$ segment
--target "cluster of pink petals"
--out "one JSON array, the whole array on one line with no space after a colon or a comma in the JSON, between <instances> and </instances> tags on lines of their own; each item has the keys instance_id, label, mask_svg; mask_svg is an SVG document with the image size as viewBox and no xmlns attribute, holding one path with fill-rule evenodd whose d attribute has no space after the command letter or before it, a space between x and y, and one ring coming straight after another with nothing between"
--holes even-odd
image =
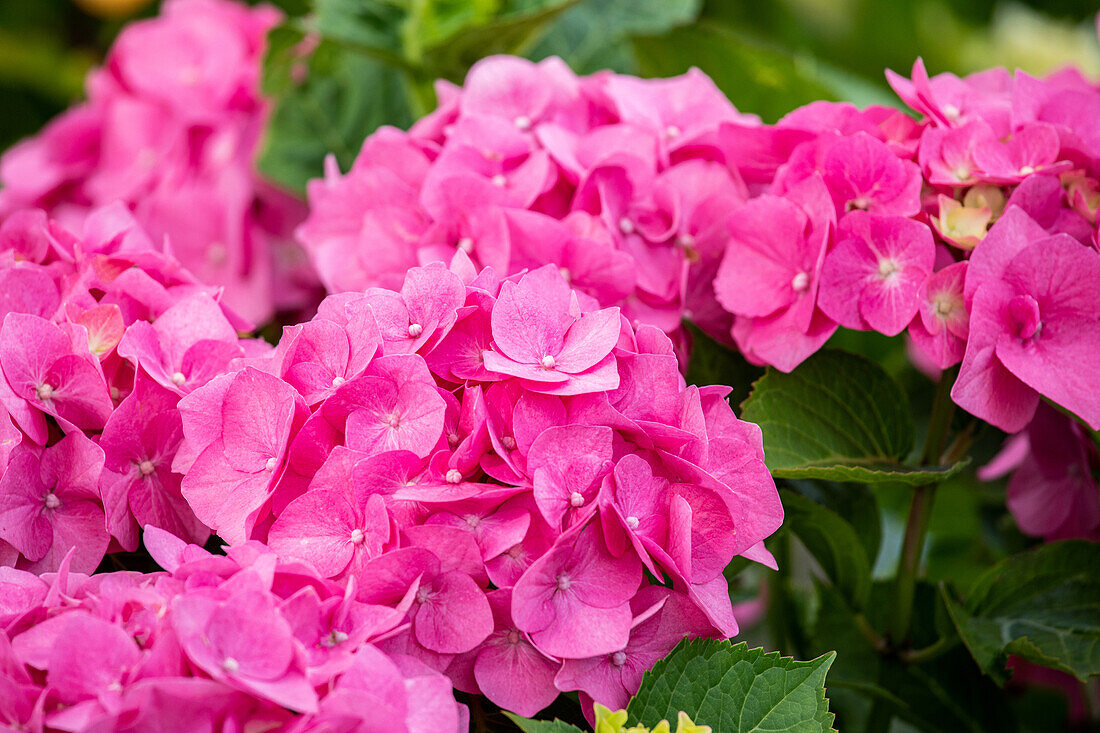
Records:
<instances>
[{"instance_id":1,"label":"cluster of pink petals","mask_svg":"<svg viewBox=\"0 0 1100 733\"><path fill-rule=\"evenodd\" d=\"M0 224L0 564L39 573L56 571L69 551L73 572L92 573L107 551L137 550L140 525L153 525L200 544L210 535L179 492L181 477L170 469L183 435L178 400L227 369L232 361L271 348L237 336L249 326L221 303L221 289L201 285L161 244L157 244L141 229L125 206L119 203L89 212L78 235L36 210L16 211Z\"/></svg>"},{"instance_id":2,"label":"cluster of pink petals","mask_svg":"<svg viewBox=\"0 0 1100 733\"><path fill-rule=\"evenodd\" d=\"M929 78L919 60L910 79L887 73L894 90L921 118L874 106L861 111L850 105L819 102L792 112L772 127L725 121L718 130L730 164L757 194L727 217L731 236L713 282L716 299L734 318L729 334L749 359L789 371L824 344L839 326L895 335L907 330L919 361L940 370L962 362L952 396L965 410L1011 433L1027 427L1042 397L1069 409L1094 428L1100 428L1100 382L1090 365L1100 351L1100 254L1097 250L1097 210L1100 205L1100 88L1070 70L1042 79L996 69L961 78L947 73Z\"/></svg>"},{"instance_id":3,"label":"cluster of pink petals","mask_svg":"<svg viewBox=\"0 0 1100 733\"><path fill-rule=\"evenodd\" d=\"M456 702L448 679L411 656L379 649L384 639L402 633L411 596L393 606L358 600L354 583L340 584L324 578L305 564L283 561L260 543L250 542L230 549L228 555L214 555L152 526L145 531L145 546L166 571L150 573L117 572L88 575L74 571L67 559L56 572L40 576L0 566L0 729L16 731L210 731L265 730L295 733L326 731L457 733L468 729L468 710Z\"/></svg>"},{"instance_id":4,"label":"cluster of pink petals","mask_svg":"<svg viewBox=\"0 0 1100 733\"><path fill-rule=\"evenodd\" d=\"M1007 506L1023 533L1050 541L1075 538L1100 539L1100 505L1096 475L1100 462L1096 446L1076 421L1046 405L1040 405L1027 429L1010 437L999 454L978 472L979 479L992 480L1011 473L1007 488Z\"/></svg>"},{"instance_id":5,"label":"cluster of pink petals","mask_svg":"<svg viewBox=\"0 0 1100 733\"><path fill-rule=\"evenodd\" d=\"M508 710L533 715L567 689L612 707L622 707L640 683L641 674L686 635L730 636L738 631L723 570L736 554L775 565L761 542L781 524L782 507L764 462L760 429L735 418L722 387L685 385L670 339L654 326L632 327L621 312L570 286L554 264L504 278L459 252L450 263L411 268L396 291L378 287L328 297L313 320L287 328L273 353L238 360L231 369L180 399L183 439L172 468L183 475L182 493L200 520L233 545L260 539L285 561L305 563L320 576L340 583L356 601L400 610L404 626L376 645L384 652L406 654L447 675L458 689L482 694Z\"/></svg>"},{"instance_id":6,"label":"cluster of pink petals","mask_svg":"<svg viewBox=\"0 0 1100 733\"><path fill-rule=\"evenodd\" d=\"M696 69L678 78L646 80L604 72L579 78L557 57L536 63L513 57L490 57L474 65L461 88L442 81L436 86L440 107L406 132L384 127L368 139L350 170L342 175L330 159L324 178L309 184L310 215L297 233L330 293L379 286L398 289L408 268L449 259L460 250L476 264L506 275L554 263L574 288L607 307L618 306L631 324L646 323L674 335L686 310L703 319L717 309L709 286L729 236L724 225L727 213L745 200L749 192L738 171L727 164L719 129L727 123L754 125L756 118L738 113L710 79Z\"/></svg>"},{"instance_id":7,"label":"cluster of pink petals","mask_svg":"<svg viewBox=\"0 0 1100 733\"><path fill-rule=\"evenodd\" d=\"M269 6L253 8L228 0L169 0L158 17L133 23L122 30L103 65L87 78L88 100L59 116L39 134L14 146L0 158L0 222L26 207L40 208L75 230L96 207L123 200L154 239L169 237L175 256L204 283L227 287L225 299L238 312L259 323L268 319L276 308L300 308L307 300L315 281L302 253L292 242L291 233L305 211L298 201L263 184L253 171L253 159L265 116L265 105L258 93L265 32L279 20L279 13Z\"/></svg>"}]
</instances>

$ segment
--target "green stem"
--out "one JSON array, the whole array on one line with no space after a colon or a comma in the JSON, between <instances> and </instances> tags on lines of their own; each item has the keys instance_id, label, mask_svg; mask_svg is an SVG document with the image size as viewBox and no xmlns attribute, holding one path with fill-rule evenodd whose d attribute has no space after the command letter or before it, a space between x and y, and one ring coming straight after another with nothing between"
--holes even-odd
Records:
<instances>
[{"instance_id":1,"label":"green stem","mask_svg":"<svg viewBox=\"0 0 1100 733\"><path fill-rule=\"evenodd\" d=\"M910 664L922 664L938 657L956 647L960 641L958 637L954 635L942 637L932 644L923 648L906 651L901 653L901 658L906 662Z\"/></svg>"},{"instance_id":2,"label":"green stem","mask_svg":"<svg viewBox=\"0 0 1100 733\"><path fill-rule=\"evenodd\" d=\"M908 516L896 580L893 613L890 626L890 638L895 647L904 644L909 636L917 576L932 509L936 483L917 486L914 490ZM941 376L934 399L921 461L921 465L940 465L949 435L955 406L949 394L954 381L955 370L947 370Z\"/></svg>"}]
</instances>

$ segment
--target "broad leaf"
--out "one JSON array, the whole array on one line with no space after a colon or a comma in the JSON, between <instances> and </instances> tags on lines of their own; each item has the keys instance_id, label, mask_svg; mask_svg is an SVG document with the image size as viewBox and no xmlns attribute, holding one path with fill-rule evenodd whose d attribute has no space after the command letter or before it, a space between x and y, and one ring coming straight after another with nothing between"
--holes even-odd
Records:
<instances>
[{"instance_id":1,"label":"broad leaf","mask_svg":"<svg viewBox=\"0 0 1100 733\"><path fill-rule=\"evenodd\" d=\"M526 733L583 733L582 729L558 719L551 721L537 720L525 718L504 710L504 714L520 729Z\"/></svg>"},{"instance_id":2,"label":"broad leaf","mask_svg":"<svg viewBox=\"0 0 1100 733\"><path fill-rule=\"evenodd\" d=\"M1044 545L1034 550L1007 558L992 568L975 583L964 604L948 598L950 614L969 650L983 670L1001 684L1007 679L1005 664L1007 655L1015 654L1037 664L1068 672L1083 681L1100 673L1100 574L1100 545L1084 541L1067 541Z\"/></svg>"},{"instance_id":3,"label":"broad leaf","mask_svg":"<svg viewBox=\"0 0 1100 733\"><path fill-rule=\"evenodd\" d=\"M428 81L438 76L460 81L469 66L484 56L502 53L518 54L528 50L551 20L580 0L428 0L412 3L394 3L381 0L317 0L317 27L323 37L353 44L362 52L414 72L420 81Z\"/></svg>"},{"instance_id":4,"label":"broad leaf","mask_svg":"<svg viewBox=\"0 0 1100 733\"><path fill-rule=\"evenodd\" d=\"M796 534L822 567L830 579L845 596L852 607L858 610L863 608L868 599L871 586L871 563L856 531L847 521L830 509L790 490L783 489L780 493L784 508L785 526Z\"/></svg>"},{"instance_id":5,"label":"broad leaf","mask_svg":"<svg viewBox=\"0 0 1100 733\"><path fill-rule=\"evenodd\" d=\"M330 42L323 42L311 53L303 55L299 45L304 36L298 27L286 24L269 33L269 46L264 75L264 92L273 100L274 106L261 145L258 161L259 170L273 181L294 190L303 191L307 180L322 175L324 157L334 153L343 171L347 171L367 136L382 124L408 125L413 118L402 78L398 71L382 62Z\"/></svg>"},{"instance_id":6,"label":"broad leaf","mask_svg":"<svg viewBox=\"0 0 1100 733\"><path fill-rule=\"evenodd\" d=\"M994 730L1006 733L1015 730L1008 696L984 675L961 644L926 664L909 665L890 655L882 655L864 632L857 616L836 588L816 581L816 593L807 653L812 654L831 649L840 650L829 676L830 706L835 709L839 729L849 733L868 731L868 716L873 703L919 730L934 733L945 731L968 731L975 733ZM943 634L935 622L940 604L934 587L920 582L916 588L913 636L918 648L935 642ZM880 630L886 626L892 613L893 583L879 582L873 585L866 617L871 626Z\"/></svg>"},{"instance_id":7,"label":"broad leaf","mask_svg":"<svg viewBox=\"0 0 1100 733\"><path fill-rule=\"evenodd\" d=\"M941 467L910 467L900 462L913 448L915 430L906 396L899 387L880 367L861 357L844 352L827 350L816 353L789 374L770 369L756 384L742 408L742 419L759 424L763 432L766 461L774 476L781 478L809 478L867 483L896 482L913 485L941 481L963 468L963 464Z\"/></svg>"},{"instance_id":8,"label":"broad leaf","mask_svg":"<svg viewBox=\"0 0 1100 733\"><path fill-rule=\"evenodd\" d=\"M846 521L854 530L863 547L870 565L874 567L879 551L882 538L882 519L878 502L874 492L866 484L854 483L843 484L834 482L807 480L791 480L786 483L791 489L821 505L830 509Z\"/></svg>"},{"instance_id":9,"label":"broad leaf","mask_svg":"<svg viewBox=\"0 0 1100 733\"><path fill-rule=\"evenodd\" d=\"M675 721L680 710L686 712L696 724L710 726L712 730L733 733L764 730L813 733L832 730L833 716L829 711L824 686L826 675L836 656L832 651L808 662L795 661L776 652L766 653L761 649L749 649L746 643L734 645L727 641L697 639L680 643L669 656L659 662L644 676L639 691L628 706L630 721L652 727L663 719Z\"/></svg>"},{"instance_id":10,"label":"broad leaf","mask_svg":"<svg viewBox=\"0 0 1100 733\"><path fill-rule=\"evenodd\" d=\"M703 4L701 0L586 0L562 15L550 28L529 54L531 58L543 58L554 55L562 57L577 73L586 74L605 69L626 73L638 73L638 60L629 42L631 36L661 34L674 27L690 23L695 20Z\"/></svg>"}]
</instances>

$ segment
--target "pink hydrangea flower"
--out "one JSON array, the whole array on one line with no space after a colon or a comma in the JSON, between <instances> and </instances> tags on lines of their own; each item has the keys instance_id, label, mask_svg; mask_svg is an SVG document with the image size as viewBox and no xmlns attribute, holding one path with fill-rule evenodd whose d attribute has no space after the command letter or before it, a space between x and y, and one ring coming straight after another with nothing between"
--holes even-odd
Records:
<instances>
[{"instance_id":1,"label":"pink hydrangea flower","mask_svg":"<svg viewBox=\"0 0 1100 733\"><path fill-rule=\"evenodd\" d=\"M734 315L733 337L747 358L758 363L770 363L788 372L820 347L836 329L836 323L821 311L817 302L821 273L834 224L833 205L820 177L814 176L790 191L786 197L766 195L750 200L730 218L731 239L714 281L714 290L719 302Z\"/></svg>"},{"instance_id":2,"label":"pink hydrangea flower","mask_svg":"<svg viewBox=\"0 0 1100 733\"><path fill-rule=\"evenodd\" d=\"M10 464L0 480L0 537L13 545L24 558L27 569L38 572L57 571L67 552L74 551L71 569L88 574L95 569L107 549L108 539L105 516L98 485L99 475L103 467L104 452L80 432L74 432L48 448L40 449L32 445L20 445L13 451Z\"/></svg>"},{"instance_id":3,"label":"pink hydrangea flower","mask_svg":"<svg viewBox=\"0 0 1100 733\"><path fill-rule=\"evenodd\" d=\"M819 303L822 310L841 325L853 329L870 329L892 336L904 331L919 309L918 292L932 271L935 253L931 232L926 226L902 217L877 216L854 211L841 220L836 235L836 244L826 258L822 271Z\"/></svg>"},{"instance_id":4,"label":"pink hydrangea flower","mask_svg":"<svg viewBox=\"0 0 1100 733\"><path fill-rule=\"evenodd\" d=\"M177 257L205 283L226 287L224 299L246 317L265 321L275 310L309 307L317 284L289 236L304 213L298 201L258 180L253 161L267 109L258 91L265 33L279 21L279 13L269 6L251 8L225 0L175 0L165 3L160 16L126 25L109 52L104 67L90 72L87 82L88 100L59 116L40 134L17 144L0 158L0 221L27 207L42 208L76 228L95 208L121 200L158 241L168 237Z\"/></svg>"},{"instance_id":5,"label":"pink hydrangea flower","mask_svg":"<svg viewBox=\"0 0 1100 733\"><path fill-rule=\"evenodd\" d=\"M970 335L952 398L965 409L1004 430L1014 432L1027 426L1042 395L1074 412L1095 429L1100 427L1100 401L1085 364L1100 345L1100 253L1063 234L1050 236L1020 209L1011 208L976 250L967 271L965 292L970 312Z\"/></svg>"}]
</instances>

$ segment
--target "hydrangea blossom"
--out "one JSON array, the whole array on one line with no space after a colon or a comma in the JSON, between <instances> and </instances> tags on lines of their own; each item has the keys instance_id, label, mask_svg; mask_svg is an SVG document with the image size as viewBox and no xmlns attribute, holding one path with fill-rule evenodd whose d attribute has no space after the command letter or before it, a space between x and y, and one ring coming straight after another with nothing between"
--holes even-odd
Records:
<instances>
[{"instance_id":1,"label":"hydrangea blossom","mask_svg":"<svg viewBox=\"0 0 1100 733\"><path fill-rule=\"evenodd\" d=\"M13 730L99 730L138 731L162 728L167 721L180 730L226 730L260 725L281 730L375 729L370 725L383 714L386 729L414 733L468 730L468 710L456 702L448 679L411 656L381 651L379 643L401 629L407 602L390 606L359 601L352 590L317 575L307 564L284 562L260 543L250 542L230 549L228 556L211 554L155 527L145 527L145 547L166 570L146 574L123 572L88 575L74 570L78 555L72 550L55 572L41 576L8 567L0 569L0 723Z\"/></svg>"},{"instance_id":2,"label":"hydrangea blossom","mask_svg":"<svg viewBox=\"0 0 1100 733\"><path fill-rule=\"evenodd\" d=\"M581 689L590 700L619 706L638 687L641 672L685 635L729 636L738 630L722 571L736 554L774 565L760 541L778 528L783 510L764 462L760 431L734 417L721 389L685 385L671 341L654 326L632 327L619 311L572 287L553 264L502 279L491 267L478 271L463 251L447 267L440 263L410 269L398 291L376 288L328 297L312 321L286 329L274 352L235 360L228 371L180 398L183 440L174 460L183 494L200 521L235 545L262 540L286 562L302 563L364 603L401 609L402 625L376 646L386 652L405 654L450 677L457 689L483 693L504 708L533 715L564 690Z\"/></svg>"},{"instance_id":3,"label":"hydrangea blossom","mask_svg":"<svg viewBox=\"0 0 1100 733\"><path fill-rule=\"evenodd\" d=\"M1085 366L1100 345L1100 300L1094 291L1100 262L1096 224L1096 169L1095 120L1069 110L1100 104L1100 90L1071 73L1041 79L994 70L962 79L946 73L930 78L918 60L911 80L887 74L896 92L923 117L919 122L888 109L818 102L791 113L770 128L725 121L718 132L726 142L727 164L760 193L728 215L729 240L713 281L718 303L734 317L729 334L749 360L789 371L822 345L837 325L894 335L907 330L920 363L941 369L962 363L952 394L957 403L976 416L1011 433L1026 427L1041 397L1071 410L1094 428L1100 427L1099 385ZM825 190L833 207L807 207L807 187Z\"/></svg>"},{"instance_id":4,"label":"hydrangea blossom","mask_svg":"<svg viewBox=\"0 0 1100 733\"><path fill-rule=\"evenodd\" d=\"M409 267L450 259L460 250L478 267L491 266L501 277L554 263L572 288L606 307L618 306L630 323L647 323L675 335L685 310L725 317L713 305L710 281L727 242L723 213L746 199L748 191L739 173L727 164L717 133L723 123L757 124L754 117L740 114L705 75L696 70L673 79L645 80L605 73L579 78L557 57L537 63L510 57L491 57L474 64L462 89L439 83L440 107L405 132L384 127L367 139L352 168L342 175L330 159L324 179L309 183L310 215L297 233L329 292L379 287L399 288ZM518 365L531 365L528 376L570 390L565 364L551 373L518 356L519 344L502 341L500 356Z\"/></svg>"},{"instance_id":5,"label":"hydrangea blossom","mask_svg":"<svg viewBox=\"0 0 1100 733\"><path fill-rule=\"evenodd\" d=\"M249 319L266 321L276 309L294 309L309 305L315 281L290 233L303 214L301 203L257 179L252 163L265 116L265 104L259 95L259 75L266 31L279 21L279 13L268 5L252 8L227 0L173 0L164 3L161 16L126 25L110 50L103 67L92 72L87 81L88 100L62 114L37 135L14 146L0 158L0 222L27 208L42 208L71 228L78 228L94 208L123 200L154 239L169 238L177 258L204 283L226 287L225 300Z\"/></svg>"},{"instance_id":6,"label":"hydrangea blossom","mask_svg":"<svg viewBox=\"0 0 1100 733\"><path fill-rule=\"evenodd\" d=\"M137 550L140 526L151 525L200 543L210 535L183 497L172 463L183 438L179 397L202 386L236 360L270 347L237 336L250 326L221 302L222 290L202 285L170 255L167 244L156 245L121 203L89 212L78 235L38 210L19 211L0 224L0 278L5 284L0 320L0 561L39 573L56 571L70 549L72 571L92 573L108 550Z\"/></svg>"}]
</instances>

